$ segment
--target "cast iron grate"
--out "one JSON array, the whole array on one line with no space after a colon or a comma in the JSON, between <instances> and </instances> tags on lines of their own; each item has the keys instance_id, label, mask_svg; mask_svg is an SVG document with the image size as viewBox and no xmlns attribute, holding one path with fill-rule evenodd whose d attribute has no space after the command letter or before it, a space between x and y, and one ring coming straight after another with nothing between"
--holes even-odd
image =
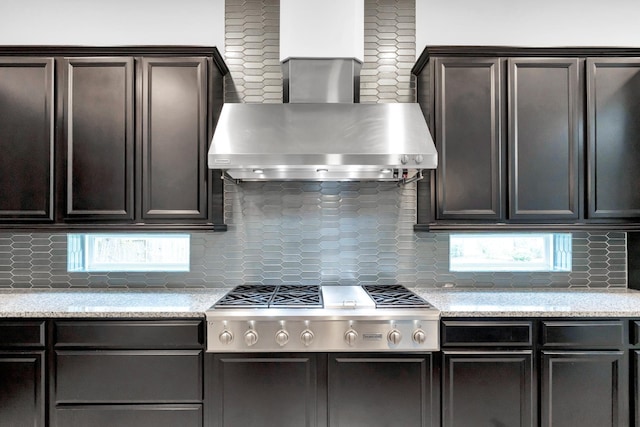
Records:
<instances>
[{"instance_id":1,"label":"cast iron grate","mask_svg":"<svg viewBox=\"0 0 640 427\"><path fill-rule=\"evenodd\" d=\"M375 302L377 308L396 308L400 307L421 308L433 308L429 303L408 289L401 285L362 285L363 288Z\"/></svg>"},{"instance_id":2,"label":"cast iron grate","mask_svg":"<svg viewBox=\"0 0 640 427\"><path fill-rule=\"evenodd\" d=\"M215 308L266 308L270 307L287 308L323 308L320 286L316 285L240 285L229 292L215 304Z\"/></svg>"}]
</instances>

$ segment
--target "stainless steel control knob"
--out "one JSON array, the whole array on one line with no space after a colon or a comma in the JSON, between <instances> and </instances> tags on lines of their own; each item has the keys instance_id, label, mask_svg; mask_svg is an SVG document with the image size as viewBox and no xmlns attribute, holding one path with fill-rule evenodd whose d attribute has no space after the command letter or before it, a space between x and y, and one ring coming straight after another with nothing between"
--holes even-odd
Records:
<instances>
[{"instance_id":1,"label":"stainless steel control knob","mask_svg":"<svg viewBox=\"0 0 640 427\"><path fill-rule=\"evenodd\" d=\"M287 331L283 329L281 329L276 332L275 339L276 343L281 347L287 344L289 340L289 335Z\"/></svg>"},{"instance_id":2,"label":"stainless steel control knob","mask_svg":"<svg viewBox=\"0 0 640 427\"><path fill-rule=\"evenodd\" d=\"M401 154L400 160L403 165L407 164L409 160L409 156L405 154L403 154L402 156Z\"/></svg>"},{"instance_id":3,"label":"stainless steel control knob","mask_svg":"<svg viewBox=\"0 0 640 427\"><path fill-rule=\"evenodd\" d=\"M424 160L424 159L423 155L419 154L415 157L415 160L416 164L421 164Z\"/></svg>"},{"instance_id":4,"label":"stainless steel control knob","mask_svg":"<svg viewBox=\"0 0 640 427\"><path fill-rule=\"evenodd\" d=\"M300 338L302 342L305 346L309 346L312 342L314 338L314 335L312 331L308 329L306 329L301 333Z\"/></svg>"},{"instance_id":5,"label":"stainless steel control knob","mask_svg":"<svg viewBox=\"0 0 640 427\"><path fill-rule=\"evenodd\" d=\"M250 329L245 332L244 337L245 342L247 346L251 346L255 345L258 341L259 337L257 332L252 329Z\"/></svg>"},{"instance_id":6,"label":"stainless steel control knob","mask_svg":"<svg viewBox=\"0 0 640 427\"><path fill-rule=\"evenodd\" d=\"M354 345L358 337L358 333L354 330L350 329L345 332L344 337L344 338L348 345L352 346L353 345Z\"/></svg>"},{"instance_id":7,"label":"stainless steel control knob","mask_svg":"<svg viewBox=\"0 0 640 427\"><path fill-rule=\"evenodd\" d=\"M388 334L387 338L388 338L389 343L395 345L399 344L402 338L402 335L399 330L395 329L392 329Z\"/></svg>"},{"instance_id":8,"label":"stainless steel control knob","mask_svg":"<svg viewBox=\"0 0 640 427\"><path fill-rule=\"evenodd\" d=\"M219 339L222 344L227 345L233 342L233 335L230 331L226 330L223 330L219 335Z\"/></svg>"},{"instance_id":9,"label":"stainless steel control knob","mask_svg":"<svg viewBox=\"0 0 640 427\"><path fill-rule=\"evenodd\" d=\"M412 338L415 343L420 345L425 343L426 339L426 333L421 329L416 329L413 333Z\"/></svg>"}]
</instances>

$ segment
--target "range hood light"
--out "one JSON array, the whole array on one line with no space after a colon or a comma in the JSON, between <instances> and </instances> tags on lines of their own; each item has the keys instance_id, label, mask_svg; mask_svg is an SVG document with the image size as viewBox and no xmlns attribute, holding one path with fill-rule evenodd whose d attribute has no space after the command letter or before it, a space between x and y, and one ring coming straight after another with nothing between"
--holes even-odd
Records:
<instances>
[{"instance_id":1,"label":"range hood light","mask_svg":"<svg viewBox=\"0 0 640 427\"><path fill-rule=\"evenodd\" d=\"M253 172L256 174L263 174L264 172L264 170L262 169L253 169Z\"/></svg>"},{"instance_id":2,"label":"range hood light","mask_svg":"<svg viewBox=\"0 0 640 427\"><path fill-rule=\"evenodd\" d=\"M324 173L328 172L328 169L326 168L320 168L315 171L319 173Z\"/></svg>"},{"instance_id":3,"label":"range hood light","mask_svg":"<svg viewBox=\"0 0 640 427\"><path fill-rule=\"evenodd\" d=\"M389 168L385 168L380 170L381 173L388 174L392 173L393 170Z\"/></svg>"}]
</instances>

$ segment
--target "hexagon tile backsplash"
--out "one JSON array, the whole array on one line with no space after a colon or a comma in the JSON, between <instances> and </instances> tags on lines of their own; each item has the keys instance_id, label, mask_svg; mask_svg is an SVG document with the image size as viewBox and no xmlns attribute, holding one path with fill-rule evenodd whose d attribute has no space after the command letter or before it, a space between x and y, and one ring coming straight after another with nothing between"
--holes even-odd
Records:
<instances>
[{"instance_id":1,"label":"hexagon tile backsplash","mask_svg":"<svg viewBox=\"0 0 640 427\"><path fill-rule=\"evenodd\" d=\"M225 214L229 231L222 233L191 233L191 271L187 273L67 273L66 268L66 234L0 233L0 288L128 287L133 288L169 288L230 286L245 283L329 283L352 284L370 283L387 284L402 283L410 286L441 287L447 284L467 288L525 288L536 287L623 288L627 286L626 263L626 234L621 232L573 232L573 271L568 273L452 273L448 271L448 233L414 233L413 228L416 218L415 183L399 188L393 183L272 182L235 184L225 183Z\"/></svg>"}]
</instances>

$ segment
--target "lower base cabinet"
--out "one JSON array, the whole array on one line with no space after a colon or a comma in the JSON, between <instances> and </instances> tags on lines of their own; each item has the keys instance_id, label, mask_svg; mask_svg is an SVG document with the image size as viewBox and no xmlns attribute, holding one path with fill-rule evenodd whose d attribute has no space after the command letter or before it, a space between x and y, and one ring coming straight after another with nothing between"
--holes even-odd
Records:
<instances>
[{"instance_id":1,"label":"lower base cabinet","mask_svg":"<svg viewBox=\"0 0 640 427\"><path fill-rule=\"evenodd\" d=\"M444 351L443 356L443 374L442 411L443 427L493 426L500 427L536 427L536 397L533 364L533 352L529 350L521 351L498 352L494 351L476 352L462 351L458 352Z\"/></svg>"},{"instance_id":2,"label":"lower base cabinet","mask_svg":"<svg viewBox=\"0 0 640 427\"><path fill-rule=\"evenodd\" d=\"M625 351L542 351L541 397L541 427L569 426L592 427L629 427L628 361Z\"/></svg>"},{"instance_id":3,"label":"lower base cabinet","mask_svg":"<svg viewBox=\"0 0 640 427\"><path fill-rule=\"evenodd\" d=\"M371 354L293 354L215 354L209 359L211 371L206 375L208 393L209 419L205 418L205 425L216 427L390 427L439 427L439 384L435 358L432 354L401 355Z\"/></svg>"},{"instance_id":4,"label":"lower base cabinet","mask_svg":"<svg viewBox=\"0 0 640 427\"><path fill-rule=\"evenodd\" d=\"M197 320L88 320L59 320L53 322L53 346L50 358L53 369L49 387L51 402L50 423L52 427L203 427L203 388L204 338L203 321Z\"/></svg>"},{"instance_id":5,"label":"lower base cabinet","mask_svg":"<svg viewBox=\"0 0 640 427\"><path fill-rule=\"evenodd\" d=\"M27 352L19 351L2 351L0 355L0 427L45 427L44 378L44 351Z\"/></svg>"},{"instance_id":6,"label":"lower base cabinet","mask_svg":"<svg viewBox=\"0 0 640 427\"><path fill-rule=\"evenodd\" d=\"M319 408L325 405L318 391L319 356L315 354L215 354L212 361L212 372L207 377L211 397L208 401L211 409L209 422L205 422L205 426L220 427L316 427Z\"/></svg>"},{"instance_id":7,"label":"lower base cabinet","mask_svg":"<svg viewBox=\"0 0 640 427\"><path fill-rule=\"evenodd\" d=\"M432 427L439 426L439 384L433 354L402 355L329 355L328 372L329 427L376 427L399 426Z\"/></svg>"}]
</instances>

